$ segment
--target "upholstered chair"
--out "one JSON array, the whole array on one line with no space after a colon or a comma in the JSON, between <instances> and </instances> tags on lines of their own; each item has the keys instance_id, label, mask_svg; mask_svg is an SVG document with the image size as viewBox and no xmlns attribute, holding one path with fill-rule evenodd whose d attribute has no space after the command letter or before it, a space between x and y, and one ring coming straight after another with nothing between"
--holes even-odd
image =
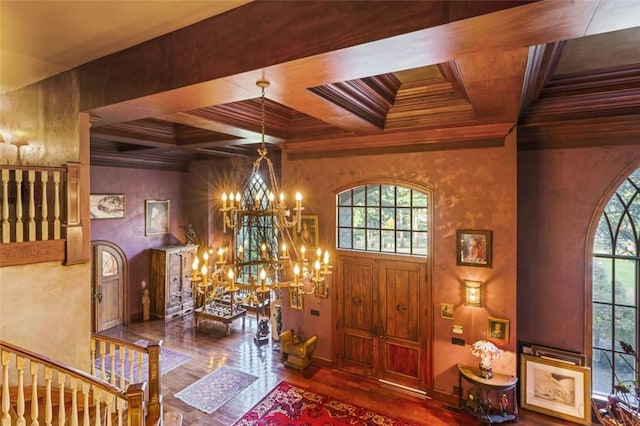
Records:
<instances>
[{"instance_id":1,"label":"upholstered chair","mask_svg":"<svg viewBox=\"0 0 640 426\"><path fill-rule=\"evenodd\" d=\"M315 349L317 340L317 336L313 336L301 342L292 330L286 330L280 334L280 347L283 358L284 364L302 371L306 367L311 364L311 356Z\"/></svg>"}]
</instances>

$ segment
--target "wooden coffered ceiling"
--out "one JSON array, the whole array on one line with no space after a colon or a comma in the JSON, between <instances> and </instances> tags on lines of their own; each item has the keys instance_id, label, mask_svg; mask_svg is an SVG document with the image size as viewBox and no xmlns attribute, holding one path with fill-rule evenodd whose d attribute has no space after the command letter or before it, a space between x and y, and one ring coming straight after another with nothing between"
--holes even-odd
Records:
<instances>
[{"instance_id":1,"label":"wooden coffered ceiling","mask_svg":"<svg viewBox=\"0 0 640 426\"><path fill-rule=\"evenodd\" d=\"M265 140L274 154L282 150L291 159L501 146L506 135L517 127L519 150L640 142L640 4L635 0L584 0L579 2L544 0L532 2L518 1L441 1L251 2L179 30L79 66L82 110L91 114L91 164L186 170L192 161L254 156L261 137L260 89L254 84L261 79L269 80L265 106Z\"/></svg>"}]
</instances>

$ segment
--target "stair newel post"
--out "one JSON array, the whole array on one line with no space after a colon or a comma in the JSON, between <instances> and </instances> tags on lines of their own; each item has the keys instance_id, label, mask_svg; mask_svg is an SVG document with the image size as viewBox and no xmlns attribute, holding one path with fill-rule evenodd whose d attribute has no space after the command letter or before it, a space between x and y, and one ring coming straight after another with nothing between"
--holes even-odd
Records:
<instances>
[{"instance_id":1,"label":"stair newel post","mask_svg":"<svg viewBox=\"0 0 640 426\"><path fill-rule=\"evenodd\" d=\"M154 419L161 418L162 416L161 376L160 373L160 354L162 341L153 341L148 344L147 348L148 352L149 374L148 380L149 384L149 400L147 410L149 416Z\"/></svg>"},{"instance_id":2,"label":"stair newel post","mask_svg":"<svg viewBox=\"0 0 640 426\"><path fill-rule=\"evenodd\" d=\"M125 393L127 397L128 404L127 417L127 426L142 426L145 424L144 417L145 406L144 405L144 396L146 388L146 383L134 383L136 384L129 385Z\"/></svg>"}]
</instances>

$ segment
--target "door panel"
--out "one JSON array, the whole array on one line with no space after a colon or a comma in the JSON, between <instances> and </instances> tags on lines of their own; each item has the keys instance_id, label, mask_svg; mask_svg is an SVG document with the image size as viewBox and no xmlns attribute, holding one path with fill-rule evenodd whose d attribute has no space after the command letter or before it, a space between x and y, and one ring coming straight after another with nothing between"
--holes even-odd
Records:
<instances>
[{"instance_id":1,"label":"door panel","mask_svg":"<svg viewBox=\"0 0 640 426\"><path fill-rule=\"evenodd\" d=\"M104 244L94 244L93 255L93 306L94 328L96 333L119 325L124 323L125 267L125 260L123 259L122 252L112 246Z\"/></svg>"},{"instance_id":2,"label":"door panel","mask_svg":"<svg viewBox=\"0 0 640 426\"><path fill-rule=\"evenodd\" d=\"M369 259L350 257L343 257L338 264L338 273L343 284L337 294L339 331L339 365L343 369L365 375L376 375L377 357L377 348L376 329L378 313L377 302L377 277L375 263Z\"/></svg>"},{"instance_id":3,"label":"door panel","mask_svg":"<svg viewBox=\"0 0 640 426\"><path fill-rule=\"evenodd\" d=\"M379 338L385 342L381 346L381 361L379 377L383 379L418 389L423 389L425 382L424 378L425 346L425 316L421 315L423 299L422 291L425 279L424 265L420 263L387 261L380 261L380 289L381 310L380 321L382 328Z\"/></svg>"}]
</instances>

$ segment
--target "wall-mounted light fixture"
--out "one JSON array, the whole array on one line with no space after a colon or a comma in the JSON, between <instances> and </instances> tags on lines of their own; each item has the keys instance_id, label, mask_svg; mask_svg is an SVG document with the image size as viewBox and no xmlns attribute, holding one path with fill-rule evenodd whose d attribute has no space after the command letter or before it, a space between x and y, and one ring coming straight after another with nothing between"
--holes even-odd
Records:
<instances>
[{"instance_id":1,"label":"wall-mounted light fixture","mask_svg":"<svg viewBox=\"0 0 640 426\"><path fill-rule=\"evenodd\" d=\"M465 305L469 306L482 307L481 299L481 295L482 281L464 280L465 288Z\"/></svg>"}]
</instances>

